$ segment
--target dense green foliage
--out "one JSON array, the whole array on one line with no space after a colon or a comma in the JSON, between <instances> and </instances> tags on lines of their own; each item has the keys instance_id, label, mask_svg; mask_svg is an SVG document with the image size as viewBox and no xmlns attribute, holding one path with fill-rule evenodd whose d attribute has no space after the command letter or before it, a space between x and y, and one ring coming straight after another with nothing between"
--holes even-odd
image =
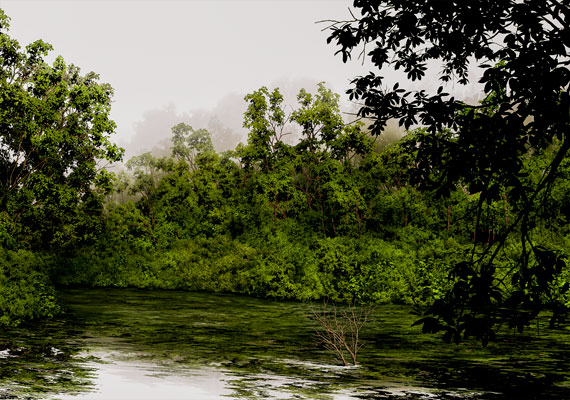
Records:
<instances>
[{"instance_id":1,"label":"dense green foliage","mask_svg":"<svg viewBox=\"0 0 570 400\"><path fill-rule=\"evenodd\" d=\"M245 97L249 105L243 123L250 129L249 142L222 156L213 152L207 130L196 131L183 124L173 127L172 156L158 159L147 153L127 161L129 173L116 180L116 193L109 197L97 236L90 241L62 252L53 278L60 284L72 285L136 287L235 292L269 297L309 300L325 298L345 302L395 302L424 305L441 294L446 284L446 265L456 259L457 253L468 249L471 232L470 197L459 191L453 202L444 203L420 193L409 182L407 171L409 159L398 144L379 154L373 151L373 141L362 129L362 124L344 124L338 105L338 96L320 84L317 94L300 91L298 108L287 119L279 91L263 88ZM453 219L469 221L461 224L452 223L447 209L453 209ZM288 142L283 139L288 132L296 132L297 137ZM133 196L136 202L125 200Z\"/></svg>"},{"instance_id":2,"label":"dense green foliage","mask_svg":"<svg viewBox=\"0 0 570 400\"><path fill-rule=\"evenodd\" d=\"M96 188L110 189L111 175L96 165L101 160L118 161L122 151L107 139L116 125L109 119L112 91L110 85L97 83L98 76L92 72L82 77L78 67L68 65L59 56L51 66L43 61L51 46L40 40L28 45L23 52L17 41L8 36L9 18L0 9L0 243L2 247L0 261L0 324L16 324L19 320L54 315L58 310L47 268L54 249L78 245L96 233L93 224L98 225L103 198Z\"/></svg>"},{"instance_id":3,"label":"dense green foliage","mask_svg":"<svg viewBox=\"0 0 570 400\"><path fill-rule=\"evenodd\" d=\"M281 92L263 87L247 96L244 126L249 130L248 142L221 154L216 153L209 132L181 123L172 127L171 155L159 158L148 152L129 159L116 177L96 167L99 160L118 161L122 152L107 140L115 125L108 118L112 89L92 73L82 77L76 67L66 65L60 57L51 67L42 61L50 46L38 41L21 52L17 43L0 31L2 71L0 179L0 235L2 250L0 269L0 324L13 324L59 312L52 285L70 286L158 288L240 293L270 298L365 303L402 303L431 307L422 322L426 332L444 331L447 340L473 335L487 341L502 321L522 331L543 309L551 310L554 324L562 319L570 302L570 275L565 261L569 240L570 160L567 156L566 119L559 116L568 95L558 87L545 104L558 112L551 115L537 105L537 96L521 101L527 92L509 87L522 69L509 53L490 54L483 45L474 46L454 65L457 49L449 49L448 37L432 36L430 29L401 31L417 9L430 18L444 10L425 10L414 2L392 1L383 12L378 6L362 6L363 19L333 25L332 39L337 39L345 58L356 45L388 30L370 56L379 67L393 56L412 78L421 78L424 60L443 58L447 63L444 79L456 73L463 79L461 66L474 51L493 63L484 75L487 97L476 107L452 100L441 90L433 97L420 93L408 102L408 93L397 87L385 93L378 89L382 80L372 75L358 79L352 96L365 101L361 114L378 118L369 133L362 122L345 123L339 107L339 96L320 84L315 94L300 90L295 108L287 115ZM418 115L425 127L409 131L402 141L377 149L374 138L390 116L410 128ZM421 61L409 52L428 38L434 45ZM495 33L496 26L483 25L474 30ZM550 66L557 78L566 79L558 66ZM0 13L0 28L6 30L7 18ZM368 18L380 23L371 33Z\"/></svg>"},{"instance_id":4,"label":"dense green foliage","mask_svg":"<svg viewBox=\"0 0 570 400\"><path fill-rule=\"evenodd\" d=\"M502 271L509 271L522 250L518 237L521 231L509 228L523 205L508 198L507 193L495 200L486 202L481 211L481 193L470 194L461 183L446 198L424 190L414 180L418 138L427 133L422 128L409 133L404 140L377 152L370 137L359 123L344 124L338 106L338 96L320 84L317 94L300 91L296 109L286 118L280 91L263 88L247 96L248 107L243 124L250 129L249 141L232 152L217 155L211 148L208 131L196 131L182 124L173 127L172 156L157 158L147 153L127 161L130 172L115 181L116 192L108 198L101 223L104 227L93 241L63 254L53 278L61 285L136 287L230 292L285 299L313 300L322 299L345 302L428 305L446 298L448 291L462 279L454 275L454 267L474 252L486 252L501 240L505 249L495 258ZM563 250L569 240L566 225L543 223L536 227L545 245ZM530 180L557 154L555 143L550 150L524 161ZM544 203L542 209L553 213L550 218L562 219L565 208ZM552 295L565 301L565 272L557 278L559 290ZM558 203L566 198L564 180L553 187ZM516 291L516 286L510 280L504 284L505 290ZM201 140L179 139L194 135ZM545 221L542 213L535 221Z\"/></svg>"},{"instance_id":5,"label":"dense green foliage","mask_svg":"<svg viewBox=\"0 0 570 400\"><path fill-rule=\"evenodd\" d=\"M570 104L569 29L570 6L564 1L502 0L447 0L423 2L415 0L356 0L348 21L331 21L329 41L337 44L345 62L355 49L384 74L389 69L402 69L411 81L423 79L429 69L441 79L442 85L435 92L406 90L402 85L386 86L384 78L373 72L355 79L349 95L362 104L360 115L374 118L373 132L380 133L387 120L394 117L407 128L420 122L426 130L414 140L409 149L414 156L413 180L423 189L447 198L460 186L470 193L479 193L476 225L483 227L492 207L503 201L511 206L512 217L500 228L503 232L494 245L483 249L474 248L472 254L453 266L452 275L456 283L443 299L435 302L422 322L426 332L445 331L445 339L458 341L464 336L476 336L485 342L493 337L498 326L504 322L521 330L543 310L550 309L554 324L568 312L567 301L560 294L567 293L569 285L559 280L566 267L566 256L558 252L559 245L542 229L546 211L559 187L562 165L569 151ZM465 104L446 93L445 82L467 84L473 69L479 69L486 99L478 105ZM556 208L549 208L556 214L567 212ZM516 246L511 239L517 237Z\"/></svg>"}]
</instances>

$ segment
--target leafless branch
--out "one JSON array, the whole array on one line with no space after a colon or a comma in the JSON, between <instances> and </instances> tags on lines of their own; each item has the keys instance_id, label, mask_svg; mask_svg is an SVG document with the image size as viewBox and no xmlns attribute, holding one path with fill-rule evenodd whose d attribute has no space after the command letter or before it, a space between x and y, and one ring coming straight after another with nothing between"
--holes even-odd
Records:
<instances>
[{"instance_id":1,"label":"leafless branch","mask_svg":"<svg viewBox=\"0 0 570 400\"><path fill-rule=\"evenodd\" d=\"M322 329L316 331L316 335L322 345L328 350L333 352L342 362L345 366L349 365L345 354L348 353L353 366L357 364L357 354L363 345L360 339L360 335L362 328L367 321L372 309L353 306L351 306L346 310L339 311L335 305L327 307L325 302L322 307L312 308L313 317Z\"/></svg>"}]
</instances>

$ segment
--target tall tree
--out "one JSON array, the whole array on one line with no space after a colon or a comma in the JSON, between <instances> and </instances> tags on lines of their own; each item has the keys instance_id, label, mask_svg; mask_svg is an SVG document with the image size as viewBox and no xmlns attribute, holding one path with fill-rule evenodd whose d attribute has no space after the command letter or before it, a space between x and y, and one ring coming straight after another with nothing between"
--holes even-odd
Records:
<instances>
[{"instance_id":1,"label":"tall tree","mask_svg":"<svg viewBox=\"0 0 570 400\"><path fill-rule=\"evenodd\" d=\"M406 90L398 85L384 87L384 78L373 72L355 79L349 97L361 102L360 116L375 118L372 131L379 134L389 118L395 118L407 128L421 123L426 129L409 148L416 158L416 178L424 188L433 189L445 196L460 182L472 193L479 193L478 215L482 214L485 204L507 195L510 201L519 202L518 213L509 224L506 232L519 234L520 254L507 271L498 269L496 261L505 241L473 252L471 257L458 264L453 271L455 284L445 299L436 302L430 311L432 315L422 320L425 332L444 331L446 340L460 341L462 334L475 335L485 342L493 337L495 324L505 320L522 330L543 308L552 308L556 320L566 309L561 302L552 296L558 273L566 266L563 256L531 239L532 217L538 201L553 185L557 170L570 148L570 97L568 90L570 83L570 4L557 0L451 0L429 1L407 0L354 0L355 12L348 21L331 21L328 42L335 42L345 62L360 45L361 55L368 58L379 70L402 69L411 81L423 79L430 65L441 65L439 73L442 84L434 93ZM471 68L482 69L481 82L487 97L480 105L468 105L445 93L445 83L468 84ZM557 150L538 180L527 179L524 160L554 145Z\"/></svg>"},{"instance_id":2,"label":"tall tree","mask_svg":"<svg viewBox=\"0 0 570 400\"><path fill-rule=\"evenodd\" d=\"M245 97L249 105L244 117L244 126L250 129L248 145L240 148L238 154L246 169L259 172L253 176L264 194L270 201L275 221L279 217L285 219L289 210L296 215L304 208L311 220L318 220L323 235L337 236L341 216L354 215L356 231L360 231L361 218L358 204L362 202L352 174L357 156L361 157L371 151L374 141L363 132L361 123L345 124L338 105L339 96L320 83L314 95L301 88L297 98L299 106L287 116L282 105L283 97L277 88L271 92L265 87ZM291 133L298 133L297 143L293 145L285 142L284 137Z\"/></svg>"},{"instance_id":3,"label":"tall tree","mask_svg":"<svg viewBox=\"0 0 570 400\"><path fill-rule=\"evenodd\" d=\"M99 78L93 71L82 76L78 67L66 64L62 57L57 57L51 66L43 60L52 47L39 39L22 49L19 43L8 35L9 19L0 8L0 248L2 264L0 268L0 325L16 325L25 320L53 315L62 311L55 301L54 290L45 272L51 266L34 251L66 247L79 241L87 242L93 239L101 227L102 197L97 189L111 190L111 175L99 163L119 161L123 151L108 140L114 131L116 125L109 118L113 90L110 85L98 82Z\"/></svg>"},{"instance_id":4,"label":"tall tree","mask_svg":"<svg viewBox=\"0 0 570 400\"><path fill-rule=\"evenodd\" d=\"M213 153L214 149L210 132L205 129L194 130L191 126L182 122L172 127L173 136L171 139L173 143L172 155L178 159L186 161L194 171L198 168L197 163L197 158L206 153Z\"/></svg>"},{"instance_id":5,"label":"tall tree","mask_svg":"<svg viewBox=\"0 0 570 400\"><path fill-rule=\"evenodd\" d=\"M109 117L113 90L110 85L98 82L99 76L92 72L82 76L78 67L66 64L60 56L50 67L43 59L53 47L39 39L22 50L20 44L6 33L9 27L9 18L0 9L0 212L3 224L14 225L24 213L34 209L36 214L41 213L51 225L65 219L81 200L90 194L95 184L110 187L110 176L104 168L99 167L99 161L119 161L123 151L109 141L109 136L114 132L115 124Z\"/></svg>"}]
</instances>

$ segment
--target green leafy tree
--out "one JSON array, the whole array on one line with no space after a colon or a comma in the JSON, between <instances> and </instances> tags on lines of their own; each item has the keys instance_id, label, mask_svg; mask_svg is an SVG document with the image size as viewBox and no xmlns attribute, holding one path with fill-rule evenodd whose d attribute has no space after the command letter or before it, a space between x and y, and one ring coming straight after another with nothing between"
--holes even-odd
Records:
<instances>
[{"instance_id":1,"label":"green leafy tree","mask_svg":"<svg viewBox=\"0 0 570 400\"><path fill-rule=\"evenodd\" d=\"M185 160L193 170L197 169L197 157L205 154L214 152L213 144L211 139L211 135L209 131L205 129L194 130L192 127L184 123L180 123L172 128L173 137L171 138L173 144L172 155L179 160Z\"/></svg>"},{"instance_id":2,"label":"green leafy tree","mask_svg":"<svg viewBox=\"0 0 570 400\"><path fill-rule=\"evenodd\" d=\"M354 7L359 11L349 21L331 21L329 42L335 42L344 61L348 60L355 49L364 45L362 53L381 71L390 68L403 70L411 80L422 80L430 65L441 65L439 72L442 85L433 93L406 90L398 84L386 88L384 78L373 72L355 79L348 95L363 104L359 115L374 118L372 132L379 134L390 118L395 118L407 128L419 123L426 128L409 149L415 156L415 178L423 188L436 190L439 195L448 195L460 183L471 193L480 193L476 213L479 221L486 204L498 200L506 193L510 201L518 204L517 212L511 220L506 232L518 235L520 250L518 257L507 266L498 263L505 239L493 246L474 247L471 257L456 265L452 272L455 284L446 297L436 302L422 322L425 332L445 331L445 340L459 341L463 335L480 337L484 343L494 337L496 324L506 321L521 330L545 308L553 309L555 321L566 311L551 294L555 279L566 266L564 257L532 239L532 215L544 193L552 188L560 165L570 149L569 130L570 123L569 66L570 33L569 29L570 5L563 1L501 0L452 0L420 2L413 0L354 0ZM471 67L482 69L481 82L487 97L480 105L468 105L445 93L444 83L455 81L459 84L468 84ZM537 181L528 178L525 172L525 160L548 149L556 141L559 145Z\"/></svg>"},{"instance_id":3,"label":"green leafy tree","mask_svg":"<svg viewBox=\"0 0 570 400\"><path fill-rule=\"evenodd\" d=\"M294 196L294 189L292 183L292 161L296 155L292 146L284 142L285 136L291 133L289 129L289 118L284 111L283 102L283 97L277 88L271 92L265 87L263 87L245 97L248 107L244 115L244 127L250 130L248 136L248 144L239 149L238 154L246 170L251 172L255 180L255 184L269 201L273 211L273 217L274 223L279 218L283 219L287 218L287 211Z\"/></svg>"},{"instance_id":4,"label":"green leafy tree","mask_svg":"<svg viewBox=\"0 0 570 400\"><path fill-rule=\"evenodd\" d=\"M271 92L265 87L245 97L249 104L245 116L244 126L250 129L248 144L239 149L238 154L246 170L253 171L252 176L260 190L269 201L272 208L274 221L304 214L307 221L318 221L323 235L336 236L341 223L346 225L346 214L354 214L359 221L358 205L361 200L355 178L352 174L357 156L361 156L371 151L373 142L361 129L361 123L345 124L339 109L339 96L320 83L316 94L311 94L302 88L297 97L299 105L288 117L284 111L283 97L277 88ZM301 132L295 145L285 143L284 137L293 132ZM355 227L357 222L351 221Z\"/></svg>"},{"instance_id":5,"label":"green leafy tree","mask_svg":"<svg viewBox=\"0 0 570 400\"><path fill-rule=\"evenodd\" d=\"M109 117L113 92L110 85L98 82L99 76L92 72L82 76L78 67L66 64L61 56L50 66L43 60L52 47L39 39L22 50L18 42L8 36L9 19L0 9L0 213L4 214L3 220L16 224L25 213L32 214L55 226L77 207L78 203L93 190L93 185L110 187L110 174L98 165L99 160L119 161L123 151L109 141L109 136L114 132L115 124ZM28 218L27 224L33 224L32 218Z\"/></svg>"},{"instance_id":6,"label":"green leafy tree","mask_svg":"<svg viewBox=\"0 0 570 400\"><path fill-rule=\"evenodd\" d=\"M126 164L127 168L133 172L133 179L129 186L129 194L136 196L140 196L138 205L145 216L149 218L150 223L147 227L150 234L153 238L153 242L156 246L157 239L155 235L156 215L156 194L161 181L174 167L174 163L172 159L167 157L157 158L153 156L150 152L147 152L129 159Z\"/></svg>"},{"instance_id":7,"label":"green leafy tree","mask_svg":"<svg viewBox=\"0 0 570 400\"><path fill-rule=\"evenodd\" d=\"M102 193L111 190L111 175L99 164L118 161L122 158L122 150L110 142L109 137L114 132L115 124L109 117L113 90L110 85L98 82L99 76L92 72L82 76L78 67L66 64L62 57L57 57L51 66L43 59L53 47L39 39L22 49L19 43L8 35L9 19L0 8L0 240L1 244L0 287L0 325L15 325L25 320L50 316L60 312L48 274L54 260L53 252L81 243L92 242L101 229Z\"/></svg>"},{"instance_id":8,"label":"green leafy tree","mask_svg":"<svg viewBox=\"0 0 570 400\"><path fill-rule=\"evenodd\" d=\"M148 205L151 200L152 196L159 184L160 179L164 174L163 169L164 161L153 156L149 151L138 156L134 156L127 161L126 165L128 170L132 171L133 175L133 181L129 184L131 194L140 194L144 200Z\"/></svg>"},{"instance_id":9,"label":"green leafy tree","mask_svg":"<svg viewBox=\"0 0 570 400\"><path fill-rule=\"evenodd\" d=\"M301 127L301 139L295 147L297 153L296 164L296 183L306 200L306 205L309 210L316 209L320 216L321 228L324 235L336 236L339 232L337 228L342 221L347 221L349 215L353 225L358 225L358 232L360 233L361 218L359 209L363 203L358 187L357 178L354 174L355 156L364 156L372 150L373 140L361 130L361 123L345 124L339 109L339 96L320 83L316 94L312 95L304 90L300 91L297 97L300 107L292 113L291 120Z\"/></svg>"}]
</instances>

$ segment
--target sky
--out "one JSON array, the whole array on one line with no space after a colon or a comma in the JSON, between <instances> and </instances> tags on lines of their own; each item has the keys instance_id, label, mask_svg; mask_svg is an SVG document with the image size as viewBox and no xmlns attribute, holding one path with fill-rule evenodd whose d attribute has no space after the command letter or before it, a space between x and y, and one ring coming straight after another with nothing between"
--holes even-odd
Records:
<instances>
[{"instance_id":1,"label":"sky","mask_svg":"<svg viewBox=\"0 0 570 400\"><path fill-rule=\"evenodd\" d=\"M329 19L348 19L351 0L98 0L0 0L0 6L11 19L10 35L24 45L40 38L55 47L49 59L62 55L66 62L79 66L84 74L92 70L99 74L102 82L110 83L115 90L111 116L117 124L117 142L133 154L168 139L171 127L179 122L189 122L195 129L206 128L214 130L218 139L225 135L236 140L227 140L226 147L230 147L247 136L242 126L242 116L246 106L243 97L263 86L280 88L285 94L286 102L294 106L295 94L302 88L314 91L318 82L325 81L327 87L343 95L355 76L366 74L371 67L357 60L344 64L335 47L326 43L326 23L315 22ZM398 78L395 74L391 79L395 82Z\"/></svg>"}]
</instances>

